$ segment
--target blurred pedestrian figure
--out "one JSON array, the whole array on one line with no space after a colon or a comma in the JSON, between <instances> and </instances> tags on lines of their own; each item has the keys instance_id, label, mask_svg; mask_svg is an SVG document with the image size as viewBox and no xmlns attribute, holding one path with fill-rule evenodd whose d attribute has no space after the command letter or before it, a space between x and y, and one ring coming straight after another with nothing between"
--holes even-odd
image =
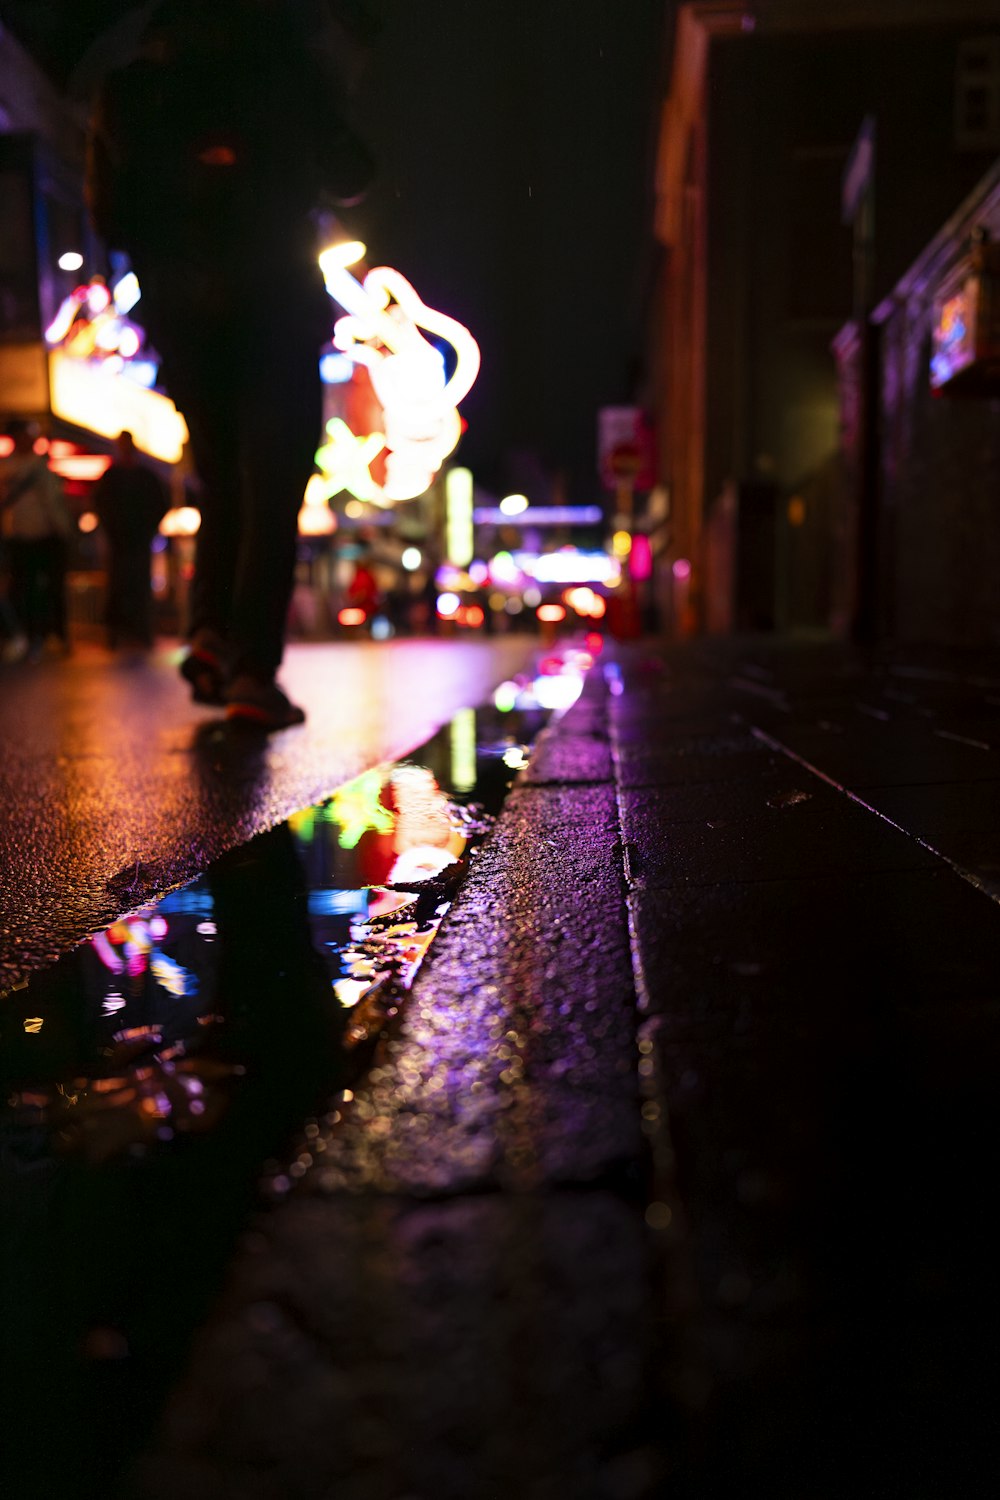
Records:
<instances>
[{"instance_id":1,"label":"blurred pedestrian figure","mask_svg":"<svg viewBox=\"0 0 1000 1500\"><path fill-rule=\"evenodd\" d=\"M13 440L13 451L0 462L0 527L9 579L8 600L19 630L9 655L26 654L37 658L48 636L54 636L63 652L69 652L65 583L69 543L75 526L59 479L49 468L46 459L33 451L38 432L31 422L17 420L7 425L7 436Z\"/></svg>"},{"instance_id":2,"label":"blurred pedestrian figure","mask_svg":"<svg viewBox=\"0 0 1000 1500\"><path fill-rule=\"evenodd\" d=\"M93 493L93 507L101 523L108 543L108 578L106 620L110 646L149 647L154 643L150 565L151 544L161 520L169 507L169 493L162 479L148 466L140 461L132 433L123 430L116 443L117 458L97 483Z\"/></svg>"},{"instance_id":3,"label":"blurred pedestrian figure","mask_svg":"<svg viewBox=\"0 0 1000 1500\"><path fill-rule=\"evenodd\" d=\"M365 611L369 625L381 602L381 591L373 567L373 560L371 552L366 550L356 560L352 577L347 590L345 602L348 607Z\"/></svg>"},{"instance_id":4,"label":"blurred pedestrian figure","mask_svg":"<svg viewBox=\"0 0 1000 1500\"><path fill-rule=\"evenodd\" d=\"M27 648L27 641L23 633L10 601L10 579L5 544L0 523L0 661L11 662L20 660Z\"/></svg>"},{"instance_id":5,"label":"blurred pedestrian figure","mask_svg":"<svg viewBox=\"0 0 1000 1500\"><path fill-rule=\"evenodd\" d=\"M336 80L309 43L304 18L310 11L291 0L164 0L152 17L143 56L108 79L98 103L90 144L89 192L95 226L109 245L127 251L140 281L145 325L162 359L163 380L186 418L203 496L190 621L191 651L181 668L198 702L226 704L229 717L273 729L300 722L304 715L277 686L296 559L297 517L322 425L317 351L329 336L331 312L318 264L314 209L357 200L371 176L370 158L339 115Z\"/></svg>"}]
</instances>

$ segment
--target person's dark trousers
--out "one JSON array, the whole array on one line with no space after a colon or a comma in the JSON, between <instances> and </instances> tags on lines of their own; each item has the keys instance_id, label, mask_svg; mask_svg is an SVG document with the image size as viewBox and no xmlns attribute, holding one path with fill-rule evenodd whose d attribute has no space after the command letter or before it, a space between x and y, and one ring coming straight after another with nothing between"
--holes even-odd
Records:
<instances>
[{"instance_id":1,"label":"person's dark trousers","mask_svg":"<svg viewBox=\"0 0 1000 1500\"><path fill-rule=\"evenodd\" d=\"M37 539L10 539L7 544L10 573L10 602L15 615L32 645L39 645L52 632L66 645L68 638L65 595L66 545L62 538L48 537Z\"/></svg>"},{"instance_id":2,"label":"person's dark trousers","mask_svg":"<svg viewBox=\"0 0 1000 1500\"><path fill-rule=\"evenodd\" d=\"M109 557L106 619L110 645L133 644L149 647L153 642L153 620L149 547L140 543L131 545L113 544Z\"/></svg>"},{"instance_id":3,"label":"person's dark trousers","mask_svg":"<svg viewBox=\"0 0 1000 1500\"><path fill-rule=\"evenodd\" d=\"M187 420L195 466L203 488L189 634L208 628L226 637L234 651L233 670L271 679L281 663L295 568L298 514L321 435L321 390L318 375L318 352L323 333L313 317L296 318L287 305L270 318L214 319L191 330L173 326L167 348L161 338L164 382Z\"/></svg>"},{"instance_id":4,"label":"person's dark trousers","mask_svg":"<svg viewBox=\"0 0 1000 1500\"><path fill-rule=\"evenodd\" d=\"M62 536L46 538L48 594L48 630L57 637L64 647L69 647L69 633L67 603L67 576L69 560L69 544Z\"/></svg>"}]
</instances>

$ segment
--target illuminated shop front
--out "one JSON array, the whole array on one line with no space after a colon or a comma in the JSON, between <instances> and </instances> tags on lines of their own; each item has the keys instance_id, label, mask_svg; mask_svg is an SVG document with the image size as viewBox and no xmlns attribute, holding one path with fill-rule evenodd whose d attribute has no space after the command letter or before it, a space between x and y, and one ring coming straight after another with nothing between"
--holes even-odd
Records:
<instances>
[{"instance_id":1,"label":"illuminated shop front","mask_svg":"<svg viewBox=\"0 0 1000 1500\"><path fill-rule=\"evenodd\" d=\"M185 423L169 398L155 388L157 369L134 311L140 292L135 277L123 272L109 281L87 274L87 268L106 263L88 222L81 194L79 168L68 165L38 134L28 131L0 135L0 218L3 228L0 262L0 431L12 419L30 420L39 430L36 449L62 479L79 527L68 577L70 616L75 625L98 626L103 618L103 545L90 500L90 489L111 463L114 440L123 429L132 431L139 451L169 479L179 474L186 435Z\"/></svg>"}]
</instances>

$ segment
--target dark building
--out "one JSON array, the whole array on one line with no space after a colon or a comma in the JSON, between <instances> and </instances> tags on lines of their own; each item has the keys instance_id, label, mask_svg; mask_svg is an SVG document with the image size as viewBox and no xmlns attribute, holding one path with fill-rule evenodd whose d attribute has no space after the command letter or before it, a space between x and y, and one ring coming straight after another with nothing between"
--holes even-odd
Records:
<instances>
[{"instance_id":1,"label":"dark building","mask_svg":"<svg viewBox=\"0 0 1000 1500\"><path fill-rule=\"evenodd\" d=\"M647 393L659 419L661 481L669 490L673 523L672 554L692 594L688 620L719 631L734 628L853 628L874 587L858 580L872 549L851 502L840 437L841 420L833 339L852 314L863 322L1000 151L1000 6L996 0L755 0L698 0L677 6L657 171L656 237L660 245Z\"/></svg>"},{"instance_id":2,"label":"dark building","mask_svg":"<svg viewBox=\"0 0 1000 1500\"><path fill-rule=\"evenodd\" d=\"M0 25L0 414L41 417L48 407L48 379L43 331L51 322L61 302L79 280L79 269L61 269L58 260L70 251L93 259L94 247L83 202L82 183L86 113L60 91L8 29Z\"/></svg>"},{"instance_id":3,"label":"dark building","mask_svg":"<svg viewBox=\"0 0 1000 1500\"><path fill-rule=\"evenodd\" d=\"M835 342L840 380L842 445L848 512L868 546L860 564L870 595L862 600L873 637L979 647L1000 644L1000 299L1000 163L999 159L865 320L849 320Z\"/></svg>"}]
</instances>

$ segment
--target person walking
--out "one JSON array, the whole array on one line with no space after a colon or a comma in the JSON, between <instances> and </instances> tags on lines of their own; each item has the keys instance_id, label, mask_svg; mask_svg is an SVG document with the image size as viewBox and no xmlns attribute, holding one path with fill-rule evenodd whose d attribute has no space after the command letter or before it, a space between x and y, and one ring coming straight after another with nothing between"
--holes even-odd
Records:
<instances>
[{"instance_id":1,"label":"person walking","mask_svg":"<svg viewBox=\"0 0 1000 1500\"><path fill-rule=\"evenodd\" d=\"M94 487L92 502L108 543L108 574L106 620L110 646L150 648L153 643L152 593L150 575L150 547L160 522L169 507L169 493L163 481L150 467L140 461L132 433L125 430L116 441L116 459Z\"/></svg>"},{"instance_id":2,"label":"person walking","mask_svg":"<svg viewBox=\"0 0 1000 1500\"><path fill-rule=\"evenodd\" d=\"M34 452L37 431L29 421L15 420L8 424L7 435L13 442L13 451L0 462L0 527L9 579L9 604L20 633L16 639L30 659L39 657L47 638L54 635L64 655L70 650L65 593L65 580L69 542L73 533L73 521L60 479L50 470L45 457Z\"/></svg>"},{"instance_id":3,"label":"person walking","mask_svg":"<svg viewBox=\"0 0 1000 1500\"><path fill-rule=\"evenodd\" d=\"M190 651L181 668L197 702L226 705L227 717L270 730L301 722L305 715L277 685L297 551L297 518L322 427L318 353L330 330L330 308L317 261L315 209L358 201L372 174L371 158L340 116L335 81L305 32L304 10L291 0L163 0L150 22L142 56L107 79L99 97L90 136L88 191L94 225L108 245L127 252L140 283L146 329L161 358L164 383L185 417L201 489L201 518L191 599Z\"/></svg>"}]
</instances>

